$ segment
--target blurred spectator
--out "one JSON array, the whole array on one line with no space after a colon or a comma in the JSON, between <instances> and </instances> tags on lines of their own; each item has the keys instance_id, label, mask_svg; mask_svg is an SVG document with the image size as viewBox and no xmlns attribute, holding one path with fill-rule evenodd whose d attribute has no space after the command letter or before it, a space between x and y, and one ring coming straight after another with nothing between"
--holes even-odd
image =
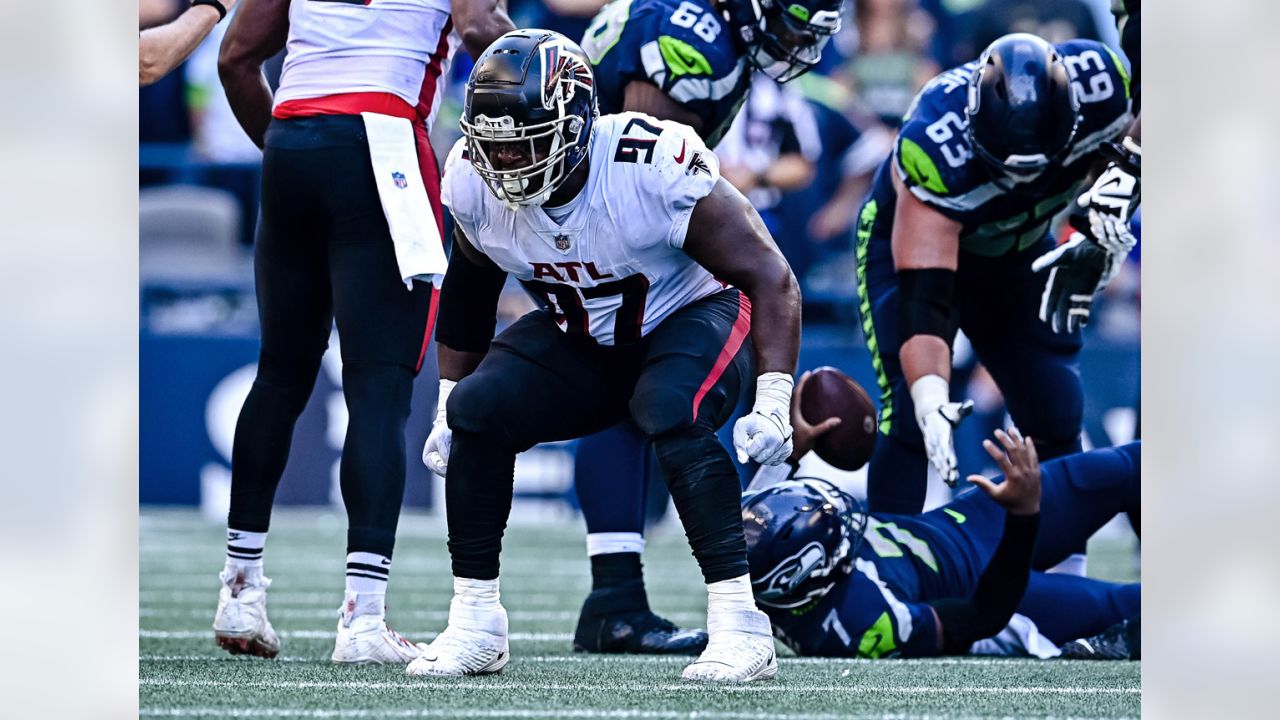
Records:
<instances>
[{"instance_id":1,"label":"blurred spectator","mask_svg":"<svg viewBox=\"0 0 1280 720\"><path fill-rule=\"evenodd\" d=\"M262 154L245 133L232 113L219 77L217 66L219 49L229 23L220 23L190 56L185 68L186 98L191 117L196 153L202 159L214 162L227 163L261 161Z\"/></svg>"},{"instance_id":2,"label":"blurred spectator","mask_svg":"<svg viewBox=\"0 0 1280 720\"><path fill-rule=\"evenodd\" d=\"M746 195L761 216L797 275L801 276L808 264L807 240L799 233L781 233L777 216L773 212L784 193L799 190L810 183L814 175L815 164L822 151L813 111L796 90L778 83L763 73L753 75L750 93L730 128L715 150L720 160L722 176Z\"/></svg>"},{"instance_id":3,"label":"blurred spectator","mask_svg":"<svg viewBox=\"0 0 1280 720\"><path fill-rule=\"evenodd\" d=\"M165 8L159 0L146 0L139 5L140 27L145 27L139 38L139 84L143 86L150 85L169 73L186 59L235 4L237 0L200 0L191 4L184 12L171 22L157 27L149 25L165 17Z\"/></svg>"},{"instance_id":4,"label":"blurred spectator","mask_svg":"<svg viewBox=\"0 0 1280 720\"><path fill-rule=\"evenodd\" d=\"M855 4L858 36L858 52L841 71L842 78L850 84L860 102L862 109L873 114L889 128L896 128L919 88L939 71L937 64L926 55L925 50L934 29L933 20L917 6L915 0L857 0Z\"/></svg>"},{"instance_id":5,"label":"blurred spectator","mask_svg":"<svg viewBox=\"0 0 1280 720\"><path fill-rule=\"evenodd\" d=\"M809 231L818 242L826 242L848 231L869 189L876 171L892 151L895 132L882 124L875 123L868 127L842 157L840 165L842 178L840 184L821 207L815 211L810 222Z\"/></svg>"},{"instance_id":6,"label":"blurred spectator","mask_svg":"<svg viewBox=\"0 0 1280 720\"><path fill-rule=\"evenodd\" d=\"M607 0L518 0L512 0L510 13L518 27L534 27L546 29L561 33L576 42L580 41L591 21L601 8L607 4Z\"/></svg>"},{"instance_id":7,"label":"blurred spectator","mask_svg":"<svg viewBox=\"0 0 1280 720\"><path fill-rule=\"evenodd\" d=\"M180 143L190 140L190 124L185 104L183 79L176 74L170 74L149 85L141 85L139 92L139 140L143 143ZM144 31L175 19L190 4L182 0L139 0L139 28Z\"/></svg>"},{"instance_id":8,"label":"blurred spectator","mask_svg":"<svg viewBox=\"0 0 1280 720\"><path fill-rule=\"evenodd\" d=\"M1054 44L1077 38L1102 40L1094 10L1082 0L989 0L983 6L975 11L971 21L970 44L962 56L968 58L975 57L993 41L1006 34L1014 32L1024 32L1037 35Z\"/></svg>"}]
</instances>

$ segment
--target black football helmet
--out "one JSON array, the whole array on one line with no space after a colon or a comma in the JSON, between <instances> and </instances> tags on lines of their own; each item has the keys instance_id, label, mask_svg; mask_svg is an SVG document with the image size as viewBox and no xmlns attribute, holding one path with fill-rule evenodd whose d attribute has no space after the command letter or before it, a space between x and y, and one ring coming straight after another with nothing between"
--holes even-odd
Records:
<instances>
[{"instance_id":1,"label":"black football helmet","mask_svg":"<svg viewBox=\"0 0 1280 720\"><path fill-rule=\"evenodd\" d=\"M758 604L778 608L796 608L809 604L829 592L839 578L851 573L855 555L863 539L867 518L858 501L829 482L815 478L802 478L773 485L761 491L743 494L742 513L753 592Z\"/></svg>"},{"instance_id":2,"label":"black football helmet","mask_svg":"<svg viewBox=\"0 0 1280 720\"><path fill-rule=\"evenodd\" d=\"M1034 34L1016 33L997 38L981 55L969 85L967 106L968 138L974 154L987 164L997 178L1006 178L1015 182L1028 182L1041 176L1051 165L1061 162L1069 153L1081 119L1079 101L1063 59L1052 45Z\"/></svg>"},{"instance_id":3,"label":"black football helmet","mask_svg":"<svg viewBox=\"0 0 1280 720\"><path fill-rule=\"evenodd\" d=\"M466 85L465 102L460 124L467 142L469 160L497 198L515 206L540 206L587 156L598 111L591 63L580 47L564 36L548 30L514 30L497 39L477 60ZM517 167L501 167L494 161L499 154L528 158Z\"/></svg>"},{"instance_id":4,"label":"black football helmet","mask_svg":"<svg viewBox=\"0 0 1280 720\"><path fill-rule=\"evenodd\" d=\"M721 9L753 65L779 82L786 82L806 73L820 61L825 44L841 29L841 11L843 0L720 0Z\"/></svg>"}]
</instances>

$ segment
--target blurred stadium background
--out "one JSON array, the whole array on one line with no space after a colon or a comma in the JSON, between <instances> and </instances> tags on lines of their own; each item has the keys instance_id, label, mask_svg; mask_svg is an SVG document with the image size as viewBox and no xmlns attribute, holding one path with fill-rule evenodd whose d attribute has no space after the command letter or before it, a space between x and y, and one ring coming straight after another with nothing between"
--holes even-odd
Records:
<instances>
[{"instance_id":1,"label":"blurred stadium background","mask_svg":"<svg viewBox=\"0 0 1280 720\"><path fill-rule=\"evenodd\" d=\"M224 520L229 489L231 440L237 414L254 375L258 333L251 259L262 157L232 117L217 76L217 51L227 24L222 23L181 69L140 92L139 212L140 340L140 500L143 505L200 507L212 521ZM1028 30L1055 42L1077 37L1100 39L1119 50L1110 0L853 0L846 3L844 30L828 47L819 70L783 87L760 78L730 135L718 147L726 177L739 184L761 211L803 285L805 327L799 367L836 366L878 395L857 314L851 223L872 176L891 146L894 126L921 85L938 71L973 58L991 40L1007 32ZM1135 255L1095 308L1081 362L1086 391L1086 446L1126 442L1139 428L1139 258ZM296 432L293 454L277 497L278 505L338 505L337 466L346 423L335 334L316 390ZM530 450L518 463L516 514L563 518L577 510L572 488L573 442ZM977 403L978 414L962 426L958 442L962 474L986 470L978 441L1006 417L997 389L960 340L957 350L958 382ZM416 458L433 418L436 391L434 351L416 386L408 437L406 507L431 510L443 487ZM510 0L511 16L518 27L548 27L579 39L602 0ZM451 68L448 101L441 109L433 136L439 157L457 139L462 85L470 69L470 58L459 52ZM185 5L185 0L141 0L140 27L166 22ZM773 164L787 164L795 180L786 188L751 188L751 179ZM531 306L521 290L510 285L499 311L508 322ZM936 482L930 504L945 500L948 490ZM274 86L282 56L267 65ZM860 472L846 476L855 493L860 492Z\"/></svg>"}]
</instances>

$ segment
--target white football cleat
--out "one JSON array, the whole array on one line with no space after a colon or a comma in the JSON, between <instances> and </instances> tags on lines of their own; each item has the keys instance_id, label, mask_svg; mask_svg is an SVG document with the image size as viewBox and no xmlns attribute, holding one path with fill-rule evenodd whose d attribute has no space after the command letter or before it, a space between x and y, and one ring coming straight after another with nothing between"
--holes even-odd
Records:
<instances>
[{"instance_id":1,"label":"white football cleat","mask_svg":"<svg viewBox=\"0 0 1280 720\"><path fill-rule=\"evenodd\" d=\"M231 577L225 570L218 575L223 584L219 594L219 600L213 625L217 645L233 654L246 654L267 658L274 658L280 650L280 641L267 617L266 606L266 591L271 583L271 579L259 576L251 582L246 581L243 571Z\"/></svg>"},{"instance_id":2,"label":"white football cleat","mask_svg":"<svg viewBox=\"0 0 1280 720\"><path fill-rule=\"evenodd\" d=\"M426 643L413 643L397 632L389 628L383 616L365 615L352 618L345 614L339 620L335 648L331 657L332 662L344 664L406 664L419 657L426 647Z\"/></svg>"},{"instance_id":3,"label":"white football cleat","mask_svg":"<svg viewBox=\"0 0 1280 720\"><path fill-rule=\"evenodd\" d=\"M711 612L708 616L709 641L706 650L682 672L682 679L694 681L737 683L774 678L778 670L769 617L755 608L732 611Z\"/></svg>"},{"instance_id":4,"label":"white football cleat","mask_svg":"<svg viewBox=\"0 0 1280 720\"><path fill-rule=\"evenodd\" d=\"M453 677L494 673L501 671L509 661L508 628L506 610L499 604L496 609L481 610L461 604L456 597L451 604L449 625L406 669L408 675Z\"/></svg>"}]
</instances>

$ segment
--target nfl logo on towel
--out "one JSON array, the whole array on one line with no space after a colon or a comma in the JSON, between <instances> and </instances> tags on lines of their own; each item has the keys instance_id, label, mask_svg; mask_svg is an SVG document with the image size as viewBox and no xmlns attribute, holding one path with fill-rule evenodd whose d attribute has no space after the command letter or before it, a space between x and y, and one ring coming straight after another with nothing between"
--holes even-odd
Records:
<instances>
[{"instance_id":1,"label":"nfl logo on towel","mask_svg":"<svg viewBox=\"0 0 1280 720\"><path fill-rule=\"evenodd\" d=\"M563 234L559 234L554 237L554 243L557 249L561 251L569 250L570 245L570 240L568 236Z\"/></svg>"},{"instance_id":2,"label":"nfl logo on towel","mask_svg":"<svg viewBox=\"0 0 1280 720\"><path fill-rule=\"evenodd\" d=\"M396 171L392 173L392 177L396 186L401 189L407 188L407 180L405 175L400 172Z\"/></svg>"}]
</instances>

